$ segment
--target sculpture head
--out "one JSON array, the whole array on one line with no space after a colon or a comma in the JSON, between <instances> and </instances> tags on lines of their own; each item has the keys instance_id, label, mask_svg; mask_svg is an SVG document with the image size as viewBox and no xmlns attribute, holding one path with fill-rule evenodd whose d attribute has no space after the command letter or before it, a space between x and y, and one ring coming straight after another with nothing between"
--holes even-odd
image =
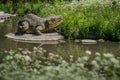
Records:
<instances>
[{"instance_id":1,"label":"sculpture head","mask_svg":"<svg viewBox=\"0 0 120 80\"><path fill-rule=\"evenodd\" d=\"M52 29L53 27L53 29L60 25L61 24L63 20L62 21L62 16L60 15L51 15L47 17L46 18L46 22L49 29Z\"/></svg>"},{"instance_id":2,"label":"sculpture head","mask_svg":"<svg viewBox=\"0 0 120 80\"><path fill-rule=\"evenodd\" d=\"M25 20L20 20L22 21L19 21L18 25L17 30L19 33L25 33L29 28L29 22Z\"/></svg>"}]
</instances>

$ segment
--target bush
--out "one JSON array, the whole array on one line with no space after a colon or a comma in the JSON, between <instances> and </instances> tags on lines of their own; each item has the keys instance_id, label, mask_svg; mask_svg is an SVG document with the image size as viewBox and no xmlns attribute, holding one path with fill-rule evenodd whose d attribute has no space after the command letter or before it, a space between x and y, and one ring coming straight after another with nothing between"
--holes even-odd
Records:
<instances>
[{"instance_id":1,"label":"bush","mask_svg":"<svg viewBox=\"0 0 120 80\"><path fill-rule=\"evenodd\" d=\"M116 6L113 10L112 1L108 0L103 1L101 0L85 0L87 1L81 0L83 1L73 1L69 3L65 3L52 5L48 4L45 6L44 10L41 10L41 13L39 13L40 16L44 16L48 15L52 13L53 14L61 14L63 16L63 20L64 20L62 25L61 25L63 32L64 35L69 38L87 38L91 32L93 33L92 35L96 36L96 39L102 38L112 40L120 40L118 36L119 36L119 29L117 28L119 24L119 19L120 17L118 12L119 10L119 6L118 1ZM45 15L42 15L43 14Z\"/></svg>"},{"instance_id":2,"label":"bush","mask_svg":"<svg viewBox=\"0 0 120 80\"><path fill-rule=\"evenodd\" d=\"M12 50L3 52L3 54L6 53L8 54L2 58L2 61L0 65L0 79L3 80L22 80L20 79L27 80L66 80L82 80L80 79L87 80L91 79L94 80L119 80L120 76L120 59L119 57L115 57L113 54L109 53L99 54L101 53L96 52L94 56L93 55L90 50L83 53L86 54L86 55L78 57L78 58L74 60L72 55L69 57L69 61L67 61L64 59L59 55L51 53L45 52L47 51L41 48L42 47L36 48L36 47L31 51L19 48L18 50L14 51Z\"/></svg>"},{"instance_id":3,"label":"bush","mask_svg":"<svg viewBox=\"0 0 120 80\"><path fill-rule=\"evenodd\" d=\"M34 13L40 16L40 17L44 17L49 15L51 14L55 14L62 15L63 17L63 24L61 25L62 31L63 34L68 38L88 38L90 33L95 36L95 39L104 38L104 39L115 40L120 40L120 32L119 28L120 22L119 23L120 17L120 13L119 15L120 10L119 8L120 6L119 1L116 1L116 5L111 2L113 1L109 0L79 0L70 0L70 2L68 1L61 0L60 2L57 0L51 0L50 1L55 3L46 3L40 2L36 3L24 2L26 3L20 2L19 3L16 7L16 13L21 14ZM12 13L13 7L11 3L7 3L9 4L9 6L1 4L0 7L1 10L5 10L7 13L7 11Z\"/></svg>"}]
</instances>

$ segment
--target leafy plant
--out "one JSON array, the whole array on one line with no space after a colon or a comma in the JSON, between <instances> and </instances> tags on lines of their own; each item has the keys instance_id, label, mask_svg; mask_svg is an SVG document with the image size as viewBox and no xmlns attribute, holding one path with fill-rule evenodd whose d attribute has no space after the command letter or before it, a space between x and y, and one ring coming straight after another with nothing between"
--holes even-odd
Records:
<instances>
[{"instance_id":1,"label":"leafy plant","mask_svg":"<svg viewBox=\"0 0 120 80\"><path fill-rule=\"evenodd\" d=\"M60 56L61 55L51 53L47 53L44 49L40 47L39 48L33 47L35 48L31 51L20 48L17 50L16 51L12 50L3 52L3 54L6 53L8 54L2 58L2 61L0 65L0 79L3 80L22 80L20 79L27 80L66 80L77 80L81 79L86 80L92 79L93 80L115 80L119 80L120 76L120 61L119 57L115 57L113 54L109 53L105 53L101 54L97 52L96 52L94 56L90 55L92 54L92 52L88 50L85 52L84 53L85 55L77 57L75 60L73 56L70 56L68 61L67 61Z\"/></svg>"},{"instance_id":2,"label":"leafy plant","mask_svg":"<svg viewBox=\"0 0 120 80\"><path fill-rule=\"evenodd\" d=\"M113 7L112 0L76 0L66 0L68 1L63 0L57 1L59 0L45 0L45 2L43 1L37 0L39 1L35 3L33 0L32 4L30 1L26 1L23 3L22 1L18 2L17 6L16 7L16 13L21 14L33 13L39 15L40 17L44 17L49 15L52 14L62 15L63 17L63 22L61 26L62 30L62 33L68 38L85 38L89 37L89 33L92 33L96 38L97 39L102 38L112 40L120 40L119 35L119 29L117 28L119 25L120 11L119 7L120 7L119 1L120 0L116 1L116 4L113 10ZM6 12L14 12L12 8L13 8L12 2L11 4L9 1L8 6L1 3L0 8L2 10Z\"/></svg>"}]
</instances>

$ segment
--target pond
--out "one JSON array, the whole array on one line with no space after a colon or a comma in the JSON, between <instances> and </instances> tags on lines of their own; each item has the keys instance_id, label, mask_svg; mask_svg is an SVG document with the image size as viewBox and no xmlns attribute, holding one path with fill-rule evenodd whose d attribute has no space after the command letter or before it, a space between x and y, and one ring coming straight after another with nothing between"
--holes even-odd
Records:
<instances>
[{"instance_id":1,"label":"pond","mask_svg":"<svg viewBox=\"0 0 120 80\"><path fill-rule=\"evenodd\" d=\"M104 53L108 52L113 53L119 56L120 56L120 43L118 42L112 42L108 41L95 44L83 44L79 43L81 42L77 43L73 41L66 41L66 43L54 44L48 44L42 45L38 43L30 43L20 42L14 41L10 39L4 37L4 35L10 33L10 32L14 32L16 31L16 27L18 22L20 18L16 18L9 20L3 23L0 23L0 50L8 50L12 49L14 50L18 48L25 48L31 50L32 50L33 47L37 47L40 46L47 50L47 51L55 53L59 53L61 55L65 58L66 58L66 59L70 57L67 55L74 55L72 56L76 57L84 54L79 54L86 51L87 50L89 50L93 52L93 53L97 52Z\"/></svg>"}]
</instances>

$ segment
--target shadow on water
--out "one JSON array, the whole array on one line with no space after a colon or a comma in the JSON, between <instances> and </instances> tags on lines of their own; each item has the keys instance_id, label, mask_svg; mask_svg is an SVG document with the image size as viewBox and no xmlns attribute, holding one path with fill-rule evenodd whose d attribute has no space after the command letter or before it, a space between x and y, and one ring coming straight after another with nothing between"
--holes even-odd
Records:
<instances>
[{"instance_id":1,"label":"shadow on water","mask_svg":"<svg viewBox=\"0 0 120 80\"><path fill-rule=\"evenodd\" d=\"M81 53L83 53L87 50L89 50L93 52L93 53L98 52L103 53L110 52L108 53L113 53L120 56L120 43L118 42L107 42L88 45L86 44L76 43L72 41L69 42L68 40L68 42L59 44L53 44L55 45L51 44L43 45L41 46L49 52L58 53L64 57L65 58L69 58L68 54L69 55L72 55L76 57L83 55L85 55ZM19 18L14 18L14 19L7 21L4 23L0 23L0 50L8 50L12 49L14 50L18 48L22 48L26 49L24 48L31 50L34 48L32 47L37 47L42 45L38 43L30 43L18 42L5 38L4 35L9 33L12 32L16 32L16 28Z\"/></svg>"}]
</instances>

